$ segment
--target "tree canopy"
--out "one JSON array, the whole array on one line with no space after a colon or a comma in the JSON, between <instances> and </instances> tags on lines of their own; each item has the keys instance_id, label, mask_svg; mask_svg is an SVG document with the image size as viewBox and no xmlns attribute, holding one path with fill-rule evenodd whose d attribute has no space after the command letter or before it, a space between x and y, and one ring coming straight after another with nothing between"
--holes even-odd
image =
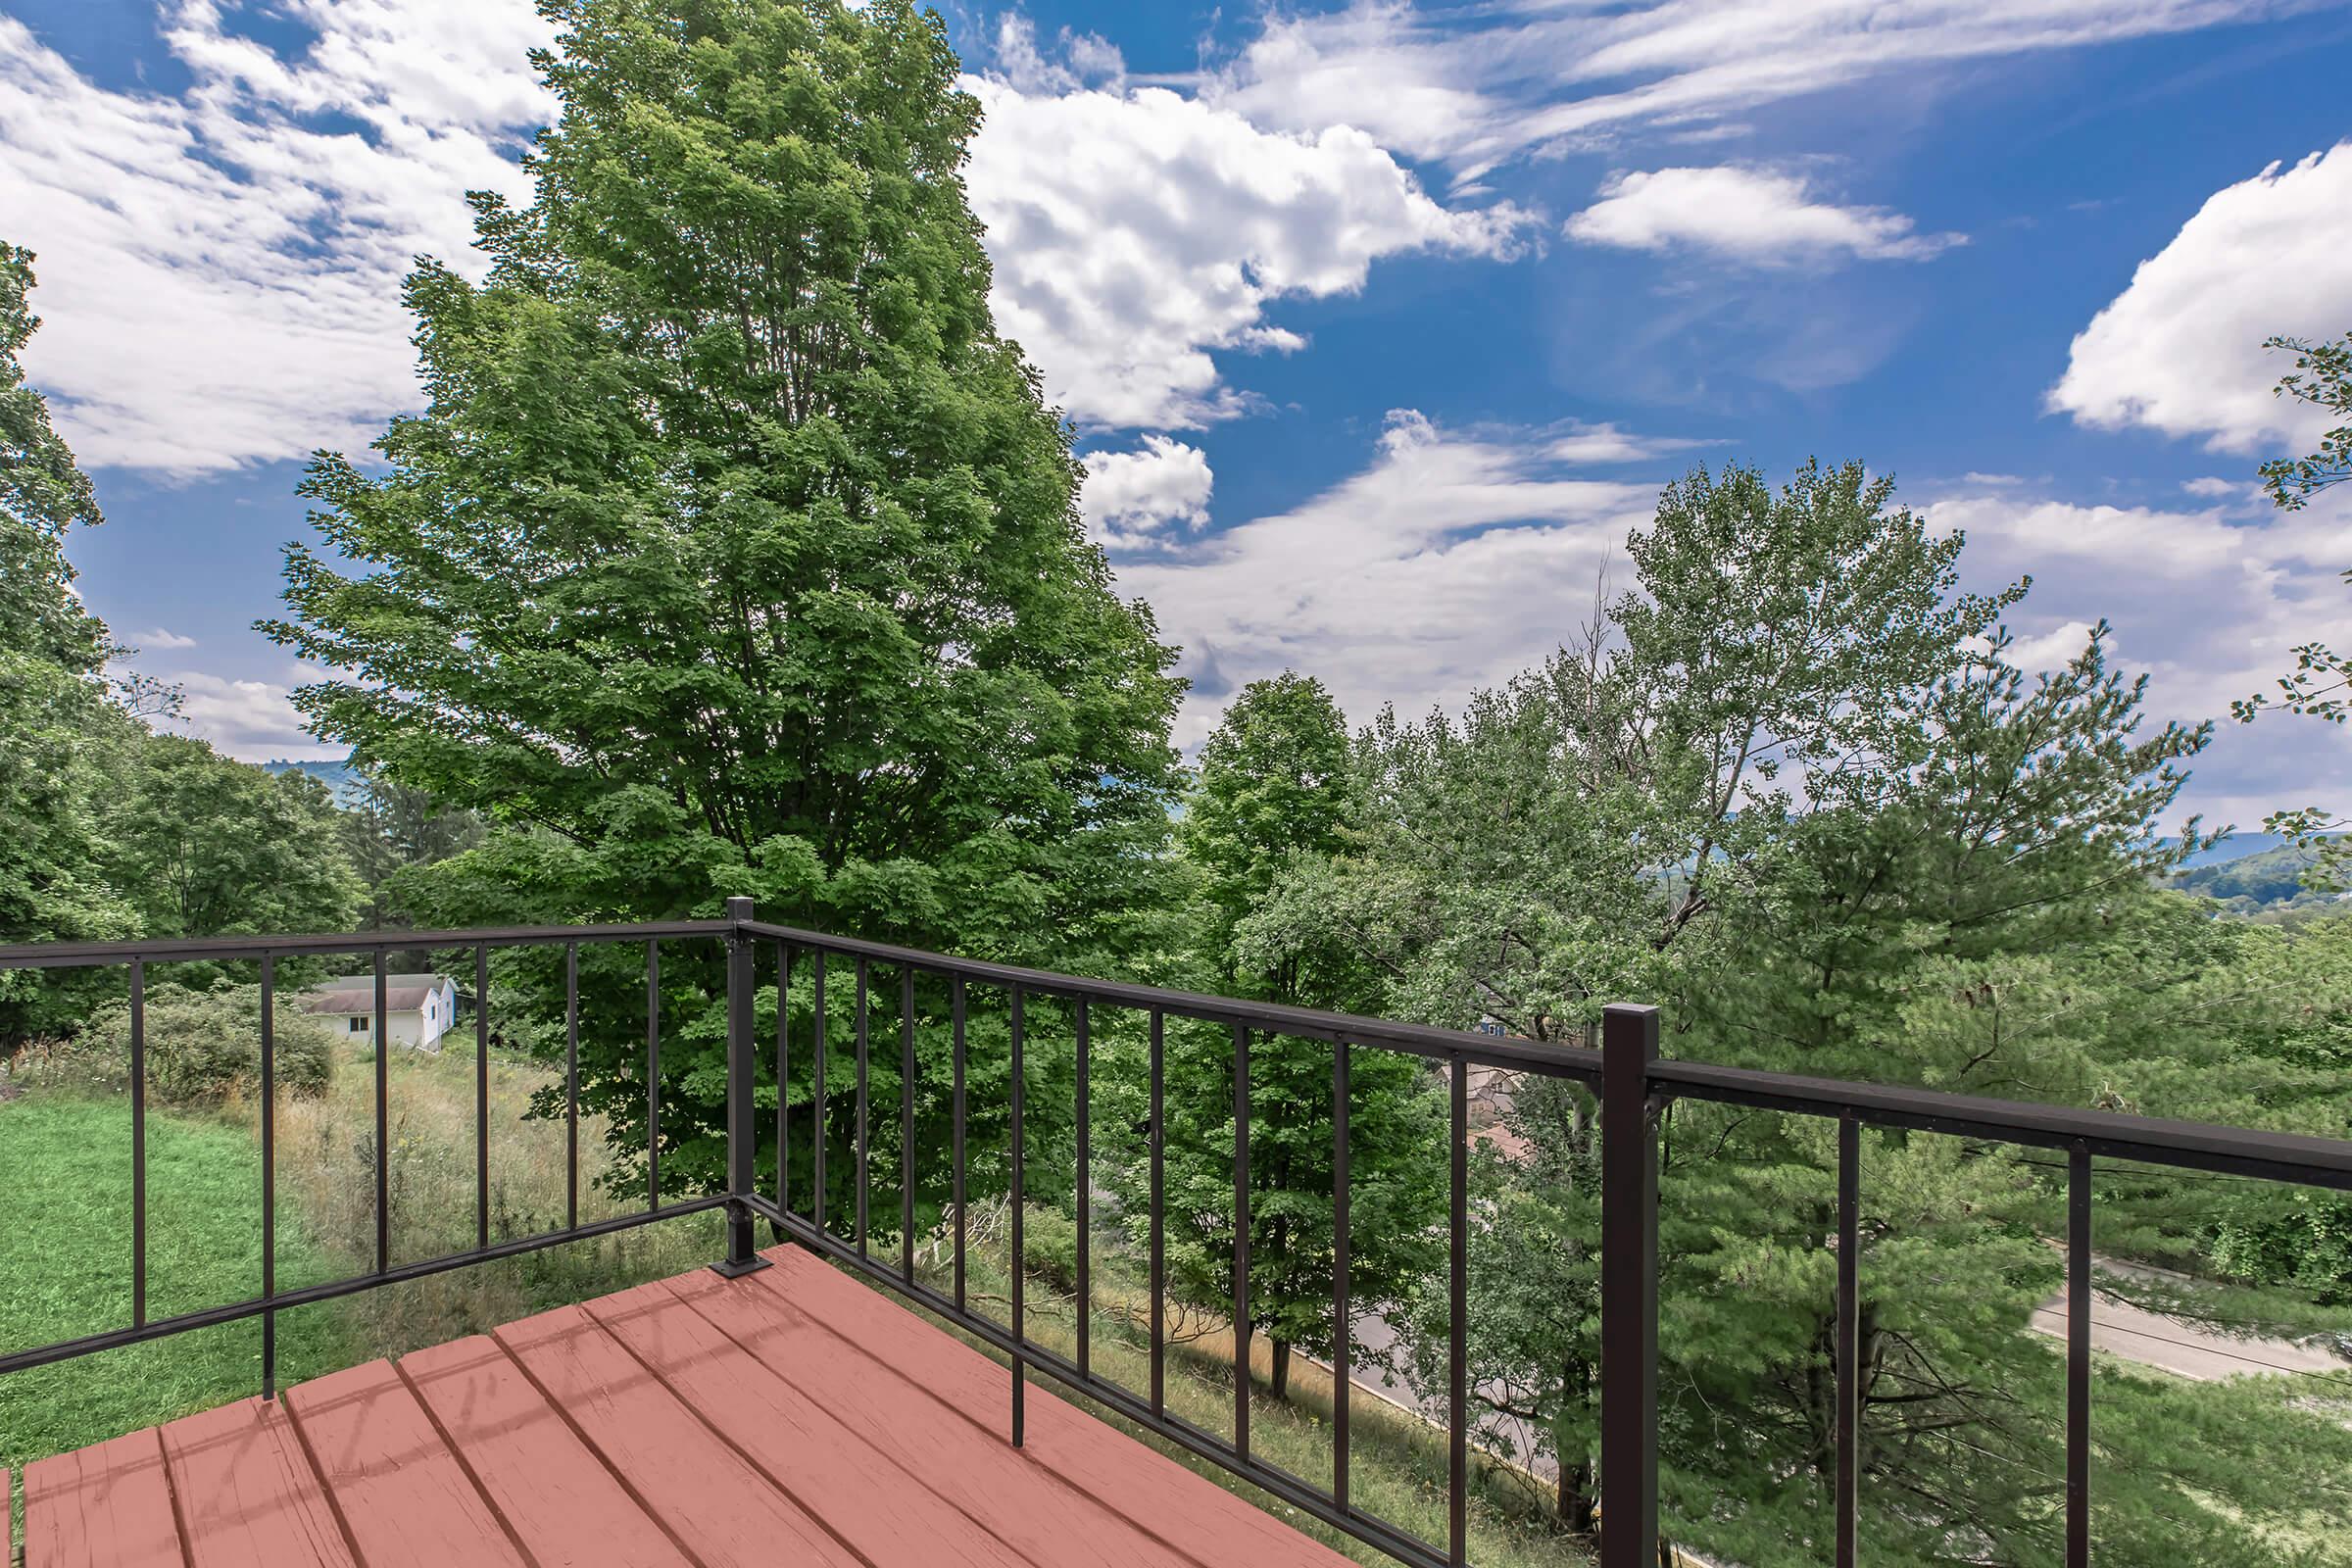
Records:
<instances>
[{"instance_id":1,"label":"tree canopy","mask_svg":"<svg viewBox=\"0 0 2352 1568\"><path fill-rule=\"evenodd\" d=\"M898 0L854 9L835 0L566 0L547 6L563 36L541 65L563 110L528 160L536 196L524 209L478 195L476 240L493 264L482 285L429 261L407 283L429 403L380 437L381 472L322 455L305 482L324 551L290 547L278 641L344 675L297 694L315 725L395 779L510 829L418 886L436 919L713 915L726 895L749 894L772 916L838 931L1118 973L1152 927L1175 760L1167 733L1180 686L1147 609L1120 601L1077 515L1071 437L988 312L989 270L959 172L978 118L939 20ZM716 1128L716 1074L689 1049L666 1090L680 1139ZM614 1094L615 1141L642 1147L634 1096ZM716 1176L717 1162L688 1142L679 1174Z\"/></svg>"},{"instance_id":2,"label":"tree canopy","mask_svg":"<svg viewBox=\"0 0 2352 1568\"><path fill-rule=\"evenodd\" d=\"M1357 740L1355 808L1338 853L1297 860L1254 918L1260 927L1351 944L1377 976L1384 1011L1450 1024L1483 1010L1532 1039L1571 1038L1612 999L1664 1003L1674 1053L1748 1066L2023 1098L2223 1114L2269 1126L2341 1122L2343 1100L2310 1096L2269 1055L2132 1023L2132 1003L2152 986L2218 987L2227 968L2186 901L2150 885L2204 840L2158 830L2209 730L2142 720L2144 682L2112 669L2103 626L2065 668L2035 678L2008 663L2002 619L2026 588L1974 596L1959 588L1960 537L1936 535L1858 466L1802 469L1781 489L1740 467L1678 481L1629 546L1639 584L1542 668L1415 724L1384 714ZM1886 1561L2056 1561L2058 1516L2034 1476L2059 1472L2059 1362L2024 1329L2058 1276L2052 1179L2015 1152L1870 1133L1865 1143L1863 1533ZM1764 1566L1817 1562L1832 1479L1835 1125L1686 1101L1665 1111L1661 1402L1669 1535L1723 1559ZM1487 1445L1556 1461L1558 1515L1570 1530L1592 1529L1597 1414L1596 1115L1581 1088L1521 1082L1504 1107L1509 1140L1474 1163L1468 1374ZM2106 1493L2107 1534L2127 1555L2174 1540L2217 1562L2268 1560L2193 1499L2292 1512L2258 1465L2160 1437L2180 1396L2138 1383L2119 1388L2112 1443L2140 1461ZM2111 1236L2191 1256L2210 1244L2212 1211L2160 1181L2111 1188ZM1444 1388L1448 1322L1444 1275L1429 1272L1401 1307L1396 1364L1426 1390ZM2320 1420L2297 1441L2338 1452ZM2284 1215L2246 1235L2291 1239Z\"/></svg>"}]
</instances>

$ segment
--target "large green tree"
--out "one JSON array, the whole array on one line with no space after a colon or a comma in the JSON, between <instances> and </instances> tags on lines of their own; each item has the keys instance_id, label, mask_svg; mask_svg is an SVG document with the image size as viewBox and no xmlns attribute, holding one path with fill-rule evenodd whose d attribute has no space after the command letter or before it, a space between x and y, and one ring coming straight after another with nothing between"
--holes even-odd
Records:
<instances>
[{"instance_id":1,"label":"large green tree","mask_svg":"<svg viewBox=\"0 0 2352 1568\"><path fill-rule=\"evenodd\" d=\"M1361 1006L1373 993L1363 958L1344 944L1250 923L1279 877L1301 858L1341 852L1354 788L1345 717L1318 680L1289 673L1244 686L1204 744L1178 836L1201 893L1197 965L1220 991L1289 1004L1340 1009ZM1293 1349L1327 1355L1335 1348L1334 1048L1322 1042L1259 1035L1250 1064L1250 1329L1269 1338L1273 1393L1287 1397ZM1360 1048L1349 1058L1349 1292L1360 1312L1377 1312L1397 1300L1432 1264L1446 1202L1446 1131L1437 1079L1419 1056ZM1169 1285L1180 1297L1211 1309L1229 1309L1235 1231L1233 1050L1224 1032L1178 1030L1168 1040L1165 1152ZM1147 1170L1132 1163L1125 1173L1127 1208L1141 1219Z\"/></svg>"},{"instance_id":2,"label":"large green tree","mask_svg":"<svg viewBox=\"0 0 2352 1568\"><path fill-rule=\"evenodd\" d=\"M1362 825L1348 854L1300 868L1275 895L1265 918L1353 941L1379 968L1390 1007L1437 1021L1478 1005L1535 1039L1572 1037L1608 999L1663 1002L1675 1053L1767 1068L2082 1102L2223 1106L2278 1124L2255 1074L2210 1071L2102 1021L2035 1028L2074 969L2103 965L2101 1020L2121 1015L2162 951L2129 913L2198 836L2168 843L2156 832L2206 731L2142 721L2142 684L2109 668L2102 630L2067 667L2035 678L2010 665L2000 620L2023 588L1986 598L1960 591L1959 551L1853 466L1803 470L1782 490L1740 468L1676 483L1629 546L1640 583L1567 651L1452 718L1377 723L1361 743ZM2059 1517L2040 1479L2058 1469L2058 1363L2026 1324L2056 1279L2052 1176L2036 1162L1941 1139L1865 1136L1863 1534L1886 1561L2057 1561ZM1817 1562L1832 1477L1835 1126L1685 1101L1665 1113L1661 1401L1669 1534L1726 1559L1760 1565ZM1487 1439L1557 1462L1562 1522L1592 1528L1597 1285L1592 1254L1598 1138L1590 1099L1575 1089L1522 1084L1506 1119L1525 1153L1481 1160L1471 1242L1470 1375ZM2216 1561L2266 1560L2205 1497L2276 1523L2306 1503L2278 1467L2302 1444L2330 1456L2340 1447L2322 1418L2234 1450L2162 1438L2180 1400L2133 1381L2100 1440L2131 1463L2103 1492L2102 1535L2124 1560L2154 1560L2165 1544ZM1446 1293L1437 1279L1402 1313L1401 1364L1433 1389L1445 1378Z\"/></svg>"},{"instance_id":3,"label":"large green tree","mask_svg":"<svg viewBox=\"0 0 2352 1568\"><path fill-rule=\"evenodd\" d=\"M0 242L0 942L115 938L136 933L136 915L104 875L102 811L114 763L137 736L137 726L111 699L103 670L117 650L103 622L86 612L73 590L74 574L64 550L69 529L102 521L89 481L53 426L45 400L26 380L20 355L39 323L26 299L34 281L31 253ZM31 970L0 975L0 1043L64 1021L55 988Z\"/></svg>"},{"instance_id":4,"label":"large green tree","mask_svg":"<svg viewBox=\"0 0 2352 1568\"><path fill-rule=\"evenodd\" d=\"M1181 685L1146 608L1120 601L1078 517L1071 436L988 311L990 270L960 174L978 117L939 20L900 0L542 0L562 37L540 64L563 112L528 159L536 195L526 208L476 196L485 283L429 261L408 280L428 407L384 431L377 470L322 455L305 483L325 551L291 547L279 641L344 675L298 695L317 726L399 782L491 817L508 831L415 882L420 918L514 920L715 915L725 895L752 895L770 917L938 948L1120 972L1152 932L1175 760L1166 737ZM720 1093L716 955L681 944L669 958L680 1045L663 1053L665 1167L688 1181L716 1177ZM612 1118L617 1147L642 1148L642 982L590 974L589 1102ZM924 1073L924 1147L943 1144L944 1073ZM831 1172L847 1180L846 1128L836 1128ZM896 1074L876 1064L878 1102L897 1093ZM1033 1105L1067 1103L1041 1082Z\"/></svg>"},{"instance_id":5,"label":"large green tree","mask_svg":"<svg viewBox=\"0 0 2352 1568\"><path fill-rule=\"evenodd\" d=\"M344 930L349 926L362 890L349 859L345 829L325 784L299 769L276 774L220 756L207 742L183 736L162 735L146 738L125 767L120 796L110 804L107 861L113 880L137 903L147 935L181 936Z\"/></svg>"}]
</instances>

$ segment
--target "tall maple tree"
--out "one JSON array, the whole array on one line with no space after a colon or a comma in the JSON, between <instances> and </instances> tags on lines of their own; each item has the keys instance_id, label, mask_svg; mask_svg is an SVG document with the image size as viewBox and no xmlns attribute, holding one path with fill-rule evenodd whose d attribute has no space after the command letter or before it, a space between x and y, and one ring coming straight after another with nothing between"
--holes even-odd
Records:
<instances>
[{"instance_id":1,"label":"tall maple tree","mask_svg":"<svg viewBox=\"0 0 2352 1568\"><path fill-rule=\"evenodd\" d=\"M407 897L420 919L654 918L715 914L726 895L751 895L768 917L933 948L1119 973L1152 925L1176 760L1167 734L1181 687L1147 608L1120 600L1078 516L1072 436L988 311L990 270L960 174L979 117L939 19L899 0L543 0L562 36L539 63L563 112L529 157L530 205L474 196L486 281L427 261L407 281L428 404L378 439L381 470L321 455L305 483L323 549L288 549L284 616L264 629L342 676L297 694L316 725L392 778L508 830L418 881ZM691 1182L718 1175L722 1046L715 953L679 943L662 971L678 1043L662 1054L664 1168ZM643 985L596 965L583 1002L590 1103L612 1117L616 1147L642 1149ZM923 1144L944 1143L945 1073L924 1073ZM897 1074L876 1063L876 1102L892 1105ZM829 1168L846 1180L844 1130Z\"/></svg>"}]
</instances>

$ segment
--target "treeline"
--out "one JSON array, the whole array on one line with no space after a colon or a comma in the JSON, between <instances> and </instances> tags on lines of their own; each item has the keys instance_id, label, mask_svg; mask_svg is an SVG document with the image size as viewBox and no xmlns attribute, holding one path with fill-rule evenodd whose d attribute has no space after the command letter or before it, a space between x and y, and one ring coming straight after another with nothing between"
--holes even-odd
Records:
<instances>
[{"instance_id":1,"label":"treeline","mask_svg":"<svg viewBox=\"0 0 2352 1568\"><path fill-rule=\"evenodd\" d=\"M379 775L367 775L355 811L339 810L326 785L297 770L275 775L220 755L205 740L151 729L175 713L175 692L119 666L130 653L79 600L64 546L69 529L101 524L96 498L24 374L20 354L38 323L29 307L33 257L0 244L0 943L107 940L346 929L400 921L391 876L401 867L444 858L480 839L480 822ZM0 974L0 1048L79 1023L87 1000L82 988L30 970Z\"/></svg>"}]
</instances>

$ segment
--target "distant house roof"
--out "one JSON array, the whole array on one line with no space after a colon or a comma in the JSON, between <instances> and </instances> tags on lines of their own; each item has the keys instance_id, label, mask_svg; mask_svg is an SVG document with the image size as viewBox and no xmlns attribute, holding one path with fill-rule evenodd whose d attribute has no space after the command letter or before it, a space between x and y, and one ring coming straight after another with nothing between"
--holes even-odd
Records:
<instances>
[{"instance_id":1,"label":"distant house roof","mask_svg":"<svg viewBox=\"0 0 2352 1568\"><path fill-rule=\"evenodd\" d=\"M331 978L320 982L313 990L318 992L355 989L371 991L374 983L373 973ZM438 987L450 984L449 977L436 972L421 974L392 974L388 978L393 985L427 984Z\"/></svg>"},{"instance_id":2,"label":"distant house roof","mask_svg":"<svg viewBox=\"0 0 2352 1568\"><path fill-rule=\"evenodd\" d=\"M374 1011L373 976L329 981L304 996L300 1004L305 1013L324 1015L366 1015ZM449 982L442 976L401 976L387 981L386 1009L393 1012L421 1010L428 996L447 987Z\"/></svg>"}]
</instances>

